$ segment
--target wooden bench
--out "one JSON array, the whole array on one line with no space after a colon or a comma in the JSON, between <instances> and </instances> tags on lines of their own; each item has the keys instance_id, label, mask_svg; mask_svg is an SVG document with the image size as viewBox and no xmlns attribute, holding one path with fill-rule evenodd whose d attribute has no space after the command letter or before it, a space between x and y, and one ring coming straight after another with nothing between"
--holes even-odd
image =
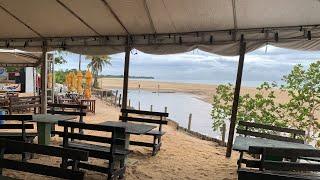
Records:
<instances>
[{"instance_id":1,"label":"wooden bench","mask_svg":"<svg viewBox=\"0 0 320 180\"><path fill-rule=\"evenodd\" d=\"M0 124L0 130L6 130L4 131L12 130L21 131L19 132L0 132L0 138L8 139L13 140L19 141L32 143L34 139L37 135L37 132L26 132L26 130L34 130L34 124L29 123L25 125L25 121L30 120L32 120L32 115L0 115L0 119L7 121L9 120L12 121L20 121L21 123L22 124L18 124L10 123ZM12 152L8 152L8 154L18 154L18 152L14 151L10 151ZM22 156L22 159L25 160L26 153L25 155L25 152Z\"/></svg>"},{"instance_id":2,"label":"wooden bench","mask_svg":"<svg viewBox=\"0 0 320 180\"><path fill-rule=\"evenodd\" d=\"M248 160L245 162L247 167L251 169L246 169L242 168L238 170L238 174L239 180L247 180L264 179L291 180L320 179L320 175L314 172L320 172L320 164L316 163L296 161L298 159L305 156L319 158L320 156L320 151L313 149L303 149L281 148L273 148L259 147L251 146L248 153L255 154L262 156L260 160ZM266 159L267 156L280 157L285 161L275 161Z\"/></svg>"},{"instance_id":3,"label":"wooden bench","mask_svg":"<svg viewBox=\"0 0 320 180\"><path fill-rule=\"evenodd\" d=\"M128 150L124 149L125 145L125 139L115 138L116 134L120 134L124 137L125 132L125 128L108 126L94 124L90 124L74 122L63 121L59 121L57 125L64 127L64 131L62 132L56 131L52 133L57 134L61 137L63 137L63 147L73 148L90 152L89 153L89 157L103 159L108 161L108 166L106 167L91 164L84 162L78 163L78 167L103 173L108 174L108 179L115 179L124 175L126 167L124 161L125 157L129 154ZM68 128L75 128L87 130L94 131L98 133L103 135L99 136L87 134L88 133L81 134L77 133L69 132ZM64 158L62 163L62 167L66 167L70 165L68 159ZM101 143L105 145L92 144L87 142ZM111 133L110 137L106 137L105 133ZM69 139L73 139L75 141L69 141ZM86 142L81 142L81 140Z\"/></svg>"},{"instance_id":4,"label":"wooden bench","mask_svg":"<svg viewBox=\"0 0 320 180\"><path fill-rule=\"evenodd\" d=\"M293 144L291 143L304 144L303 138L305 135L305 131L301 130L286 128L278 127L262 124L247 122L243 121L239 121L239 124L236 132L240 135L236 137L233 147L233 150L236 150L240 152L240 156L238 162L238 168L240 168L243 161L243 152L248 151L249 146L256 146L260 144L268 145L266 143L270 143L274 145L277 145L285 147ZM288 142L287 145L280 142Z\"/></svg>"},{"instance_id":5,"label":"wooden bench","mask_svg":"<svg viewBox=\"0 0 320 180\"><path fill-rule=\"evenodd\" d=\"M152 154L153 156L157 154L157 153L160 149L162 144L161 139L161 138L165 133L166 132L162 131L162 126L163 124L167 124L169 122L164 118L168 117L168 113L160 112L143 111L139 110L127 109L122 109L121 112L126 114L129 116L125 117L121 115L119 119L125 122L129 121L133 122L144 123L155 124L159 126L157 130L152 130L145 134L145 135L149 136L153 136L153 143L144 142L136 141L130 141L130 145L135 145L139 146L152 147ZM143 115L150 116L158 118L158 119L142 117L130 117L129 115Z\"/></svg>"},{"instance_id":6,"label":"wooden bench","mask_svg":"<svg viewBox=\"0 0 320 180\"><path fill-rule=\"evenodd\" d=\"M68 115L75 116L79 116L79 122L81 123L85 122L83 120L84 116L86 116L87 112L86 114L87 107L86 105L70 104L49 103L48 103L48 108L47 113L52 114ZM79 132L82 133L82 131L83 130L79 129ZM52 126L52 130L54 131L54 126Z\"/></svg>"},{"instance_id":7,"label":"wooden bench","mask_svg":"<svg viewBox=\"0 0 320 180\"><path fill-rule=\"evenodd\" d=\"M41 102L40 97L41 96L29 96L27 97L10 97L9 100L9 106L7 107L10 115L14 112L25 112L31 110L29 109L33 109L34 113L35 114L40 113Z\"/></svg>"},{"instance_id":8,"label":"wooden bench","mask_svg":"<svg viewBox=\"0 0 320 180\"><path fill-rule=\"evenodd\" d=\"M5 139L0 139L0 148L1 152L0 157L0 179L5 178L2 174L2 169L8 169L32 173L39 174L47 176L62 178L67 179L84 179L84 172L79 171L77 166L79 161L88 161L88 152L84 151L65 148L60 147L48 146L41 145ZM72 169L66 169L52 166L33 163L14 160L4 158L4 153L9 150L18 150L22 153L25 152L58 157L72 159L73 164L72 165Z\"/></svg>"}]
</instances>

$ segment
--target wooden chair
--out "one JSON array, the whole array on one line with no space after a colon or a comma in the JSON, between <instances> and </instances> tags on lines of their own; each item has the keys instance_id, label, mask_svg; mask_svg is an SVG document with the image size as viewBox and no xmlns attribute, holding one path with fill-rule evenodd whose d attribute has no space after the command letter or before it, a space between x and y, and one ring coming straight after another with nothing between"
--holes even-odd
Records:
<instances>
[{"instance_id":1,"label":"wooden chair","mask_svg":"<svg viewBox=\"0 0 320 180\"><path fill-rule=\"evenodd\" d=\"M162 129L162 125L167 123L169 122L163 118L168 117L168 113L158 112L144 111L128 109L122 109L121 111L122 113L126 113L129 117L120 116L120 118L119 119L125 122L129 121L133 122L146 123L158 125L158 130L152 130L145 134L145 135L149 136L153 136L153 143L144 142L136 141L130 141L130 145L135 145L139 146L152 147L152 154L153 156L157 154L157 153L160 149L162 144L161 139L161 138L165 133ZM154 119L142 117L131 117L128 115L143 115L150 116L158 118L159 119Z\"/></svg>"},{"instance_id":2,"label":"wooden chair","mask_svg":"<svg viewBox=\"0 0 320 180\"><path fill-rule=\"evenodd\" d=\"M57 125L64 127L64 132L55 131L51 133L56 134L63 138L63 147L77 149L87 151L89 152L89 157L103 159L108 161L108 166L104 167L83 162L78 162L78 167L81 168L108 174L108 179L115 179L124 175L126 167L124 161L125 157L129 154L128 150L124 149L125 145L125 139L116 138L116 133L124 137L125 128L100 125L74 122L63 121L59 121ZM93 131L98 131L100 135L100 133L111 133L111 137L103 136L99 136L91 135L86 133L82 134L77 133L69 132L68 128L75 128ZM68 159L64 158L61 166L66 167L70 165ZM80 140L88 142L101 143L105 145L100 145L82 142ZM72 139L75 141L68 141Z\"/></svg>"},{"instance_id":3,"label":"wooden chair","mask_svg":"<svg viewBox=\"0 0 320 180\"><path fill-rule=\"evenodd\" d=\"M316 172L320 172L320 164L318 163L295 161L298 159L305 156L319 158L320 156L320 151L313 149L304 149L282 148L270 148L250 146L249 153L253 154L257 154L261 156L261 160L246 160L245 165L251 169L242 168L238 170L238 180L254 180L259 179L265 180L269 179L284 180L302 180L320 179L319 173L313 173ZM283 158L284 161L277 161L269 160L265 157L270 157L270 156Z\"/></svg>"},{"instance_id":4,"label":"wooden chair","mask_svg":"<svg viewBox=\"0 0 320 180\"><path fill-rule=\"evenodd\" d=\"M249 143L250 146L254 146L258 143L264 139L265 139L288 142L293 143L297 143L304 144L304 142L303 138L305 135L305 131L301 130L286 128L277 127L268 125L261 124L242 121L239 121L239 124L237 130L237 134L240 134L236 138L233 146L233 150L236 150L240 152L240 156L238 162L238 168L241 168L241 164L244 161L243 156L244 151L247 151L246 147Z\"/></svg>"},{"instance_id":5,"label":"wooden chair","mask_svg":"<svg viewBox=\"0 0 320 180\"><path fill-rule=\"evenodd\" d=\"M32 143L34 139L37 135L37 132L26 132L26 130L34 130L34 124L29 123L25 125L25 121L30 120L32 120L32 115L0 115L0 119L2 119L6 121L10 120L11 121L19 121L22 123L20 124L15 123L10 123L0 124L0 129L3 130L22 130L19 132L0 132L0 138L13 140L25 142ZM6 153L11 154L18 154L18 152L16 151L9 151ZM26 158L26 153L22 153L22 159L25 160Z\"/></svg>"},{"instance_id":6,"label":"wooden chair","mask_svg":"<svg viewBox=\"0 0 320 180\"><path fill-rule=\"evenodd\" d=\"M62 178L67 179L74 179L80 180L84 178L84 172L79 171L77 166L80 161L88 161L88 152L84 151L65 148L41 145L5 139L0 139L0 179L10 178L2 176L2 169L8 169L26 172L44 175L47 176ZM22 153L26 152L65 158L72 159L73 164L72 164L72 170L70 169L63 168L33 163L14 160L4 158L4 152L13 150L18 151Z\"/></svg>"}]
</instances>

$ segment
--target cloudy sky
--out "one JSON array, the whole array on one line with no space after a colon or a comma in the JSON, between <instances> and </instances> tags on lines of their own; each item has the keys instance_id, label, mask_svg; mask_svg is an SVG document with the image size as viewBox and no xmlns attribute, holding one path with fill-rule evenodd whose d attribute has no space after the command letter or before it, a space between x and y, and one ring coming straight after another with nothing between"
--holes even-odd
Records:
<instances>
[{"instance_id":1,"label":"cloudy sky","mask_svg":"<svg viewBox=\"0 0 320 180\"><path fill-rule=\"evenodd\" d=\"M180 54L164 55L152 55L133 50L131 56L130 71L130 75L135 76L152 76L159 80L166 81L177 81L210 83L231 82L235 81L238 59L238 57L230 57L220 56L198 50ZM243 81L245 85L253 85L258 81L280 81L282 76L290 72L291 68L297 64L302 64L307 67L311 63L320 59L320 52L307 52L284 49L268 46L247 54L245 58ZM109 66L103 70L102 74L120 75L123 74L124 53L111 55L112 66ZM64 65L59 65L56 69L70 69L78 67L78 63L79 55L68 53L66 56L68 63ZM82 69L85 69L89 60L85 60L83 55L82 57Z\"/></svg>"}]
</instances>

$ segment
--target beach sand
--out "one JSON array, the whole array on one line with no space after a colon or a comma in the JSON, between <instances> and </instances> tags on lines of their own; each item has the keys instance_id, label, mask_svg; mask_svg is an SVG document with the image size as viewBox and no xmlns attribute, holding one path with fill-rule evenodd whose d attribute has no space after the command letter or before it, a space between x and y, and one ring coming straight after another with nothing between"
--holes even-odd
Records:
<instances>
[{"instance_id":1,"label":"beach sand","mask_svg":"<svg viewBox=\"0 0 320 180\"><path fill-rule=\"evenodd\" d=\"M140 84L140 89L144 90L153 91L158 91L158 87L160 92L176 92L189 93L195 95L202 100L212 104L212 96L216 93L216 89L219 85L199 84L185 83L163 82L149 80L145 80L129 79L129 89L136 90L134 89L139 89ZM123 83L123 78L99 78L99 85L102 81L102 89L122 89ZM288 101L288 96L285 92L278 90L280 89L275 89L275 96L277 97L276 102L284 102ZM256 88L250 87L241 87L241 94L245 94L249 93L251 96L257 92Z\"/></svg>"},{"instance_id":2,"label":"beach sand","mask_svg":"<svg viewBox=\"0 0 320 180\"><path fill-rule=\"evenodd\" d=\"M127 166L126 177L129 180L134 180L138 179L145 180L149 179L162 180L177 179L226 180L233 180L237 179L237 168L236 163L239 154L235 151L230 159L225 157L226 148L220 146L216 143L198 139L176 130L175 126L167 125L163 130L167 132L163 137L163 145L160 152L155 156L151 156L151 149L142 147L130 146L131 152ZM120 108L106 105L99 100L97 100L96 108L96 114L90 114L85 119L85 123L97 123L109 120L117 121L120 114ZM9 170L4 170L4 175L26 180L33 179L38 180L53 179L44 176ZM50 158L46 156L37 155L30 162L59 166L61 159L59 158ZM100 173L89 171L87 171L86 179L106 179L106 175ZM146 140L151 141L150 137L140 136L132 136L133 139ZM100 165L106 165L105 161L96 159L90 161ZM54 136L52 144L57 145L61 143L61 139ZM18 155L5 155L17 159Z\"/></svg>"}]
</instances>

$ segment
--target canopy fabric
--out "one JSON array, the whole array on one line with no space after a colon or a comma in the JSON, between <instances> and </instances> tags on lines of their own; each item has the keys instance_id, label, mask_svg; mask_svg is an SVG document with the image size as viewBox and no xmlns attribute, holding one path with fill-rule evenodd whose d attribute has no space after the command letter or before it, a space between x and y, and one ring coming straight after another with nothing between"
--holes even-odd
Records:
<instances>
[{"instance_id":1,"label":"canopy fabric","mask_svg":"<svg viewBox=\"0 0 320 180\"><path fill-rule=\"evenodd\" d=\"M167 54L185 52L196 48L221 55L238 55L239 41L242 33L247 43L247 52L268 44L283 47L302 50L320 50L320 17L320 2L316 0L197 0L30 0L26 1L14 0L0 0L0 21L2 25L0 31L0 48L16 48L31 51L40 51L44 43L52 50L61 49L83 54L110 54L123 52L125 46L129 45L143 52L154 54Z\"/></svg>"},{"instance_id":2,"label":"canopy fabric","mask_svg":"<svg viewBox=\"0 0 320 180\"><path fill-rule=\"evenodd\" d=\"M27 52L16 50L0 50L0 65L1 67L6 66L10 66L29 67L33 67L38 65L40 61L41 55L43 53L35 53Z\"/></svg>"}]
</instances>

